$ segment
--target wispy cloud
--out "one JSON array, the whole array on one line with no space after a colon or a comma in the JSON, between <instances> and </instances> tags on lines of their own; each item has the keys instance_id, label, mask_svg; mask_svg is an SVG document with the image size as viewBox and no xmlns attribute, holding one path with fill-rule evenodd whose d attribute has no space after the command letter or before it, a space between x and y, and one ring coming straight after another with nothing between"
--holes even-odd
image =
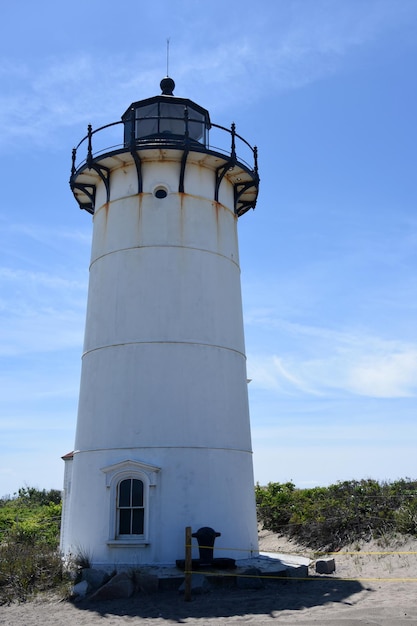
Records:
<instances>
[{"instance_id":1,"label":"wispy cloud","mask_svg":"<svg viewBox=\"0 0 417 626\"><path fill-rule=\"evenodd\" d=\"M3 312L2 317L2 329L0 333L0 356L14 356L37 352L40 353L61 350L77 346L82 347L84 314L54 308L31 311L29 305L27 311L16 315L16 311L10 311L11 315L6 317Z\"/></svg>"},{"instance_id":2,"label":"wispy cloud","mask_svg":"<svg viewBox=\"0 0 417 626\"><path fill-rule=\"evenodd\" d=\"M302 1L272 8L251 16L250 35L245 35L240 20L228 22L222 30L217 14L203 16L211 25L203 24L207 38L201 39L199 24L193 26L188 4L184 6L189 24L189 36L178 42L175 57L175 74L181 92L199 99L217 110L241 101L257 99L265 94L299 88L338 70L343 60L356 48L373 42L378 36L415 13L415 5L404 0L402 4L369 0L363 4L345 3L341 6L325 1L310 3ZM68 56L46 57L39 59L36 68L30 63L4 61L0 66L0 80L3 87L0 99L0 123L3 129L1 142L10 146L10 141L22 136L36 143L54 142L58 131L68 126L85 125L93 118L96 123L111 121L122 112L129 102L153 93L161 75L161 60L149 47L149 41L144 41L136 52L97 54L86 45L83 51Z\"/></svg>"},{"instance_id":3,"label":"wispy cloud","mask_svg":"<svg viewBox=\"0 0 417 626\"><path fill-rule=\"evenodd\" d=\"M70 242L88 247L89 250L91 243L91 232L86 230L81 231L76 229L66 230L62 228L47 226L41 222L36 223L20 222L11 222L0 214L3 235L7 234L11 236L25 236L34 241L39 242L50 247L62 249L63 242Z\"/></svg>"},{"instance_id":4,"label":"wispy cloud","mask_svg":"<svg viewBox=\"0 0 417 626\"><path fill-rule=\"evenodd\" d=\"M320 391L312 387L307 380L299 375L294 366L289 360L276 355L252 355L248 356L248 375L253 383L253 387L271 390L281 394L286 394L293 395L299 393L304 393L316 395L320 395Z\"/></svg>"},{"instance_id":5,"label":"wispy cloud","mask_svg":"<svg viewBox=\"0 0 417 626\"><path fill-rule=\"evenodd\" d=\"M88 238L82 233L69 233L63 229L60 233L43 226L37 226L29 224L9 223L2 231L2 247L3 257L0 269L0 356L14 356L26 354L41 353L69 348L75 346L81 347L85 312L88 274L87 269L80 266L78 257L81 249L85 252ZM69 237L72 245L66 245ZM59 257L55 255L58 248L60 252Z\"/></svg>"},{"instance_id":6,"label":"wispy cloud","mask_svg":"<svg viewBox=\"0 0 417 626\"><path fill-rule=\"evenodd\" d=\"M281 354L250 354L248 358L248 376L253 380L252 386L273 390L279 393L295 395L300 393L331 397L340 393L383 398L413 397L417 395L417 344L405 343L400 341L383 339L362 333L336 331L287 323L282 325L298 339L291 350L287 349ZM302 337L309 346L308 352L302 349Z\"/></svg>"},{"instance_id":7,"label":"wispy cloud","mask_svg":"<svg viewBox=\"0 0 417 626\"><path fill-rule=\"evenodd\" d=\"M81 350L85 312L86 284L59 276L51 276L41 273L1 269L0 274L0 283L2 290L2 296L0 300L0 356L13 356L38 352L47 352L79 346Z\"/></svg>"},{"instance_id":8,"label":"wispy cloud","mask_svg":"<svg viewBox=\"0 0 417 626\"><path fill-rule=\"evenodd\" d=\"M0 267L0 281L18 283L22 285L34 284L35 283L39 286L46 287L52 289L62 289L67 290L76 289L80 289L84 290L86 283L79 280L68 279L58 275L49 274L44 272L36 272L4 267Z\"/></svg>"},{"instance_id":9,"label":"wispy cloud","mask_svg":"<svg viewBox=\"0 0 417 626\"><path fill-rule=\"evenodd\" d=\"M403 346L393 347L370 354L362 354L357 362L351 364L350 371L346 371L346 378L347 388L360 395L368 395L380 397L407 397L417 395L417 346Z\"/></svg>"}]
</instances>

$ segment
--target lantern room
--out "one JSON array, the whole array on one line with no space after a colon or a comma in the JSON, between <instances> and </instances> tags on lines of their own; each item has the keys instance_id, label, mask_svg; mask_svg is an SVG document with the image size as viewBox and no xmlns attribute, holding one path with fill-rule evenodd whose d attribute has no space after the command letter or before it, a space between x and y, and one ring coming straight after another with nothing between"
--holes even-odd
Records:
<instances>
[{"instance_id":1,"label":"lantern room","mask_svg":"<svg viewBox=\"0 0 417 626\"><path fill-rule=\"evenodd\" d=\"M133 103L121 117L124 124L124 137L125 145L136 144L150 139L168 141L182 140L182 143L186 137L193 142L198 142L206 146L208 142L208 131L211 125L208 111L188 99L174 97L173 92L175 84L171 78L165 77L160 84L163 94Z\"/></svg>"}]
</instances>

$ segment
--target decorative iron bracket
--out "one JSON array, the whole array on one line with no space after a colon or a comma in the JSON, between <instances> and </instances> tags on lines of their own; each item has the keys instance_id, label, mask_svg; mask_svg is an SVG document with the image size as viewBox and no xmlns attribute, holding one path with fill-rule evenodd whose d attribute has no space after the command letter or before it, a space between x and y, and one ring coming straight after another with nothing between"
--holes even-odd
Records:
<instances>
[{"instance_id":1,"label":"decorative iron bracket","mask_svg":"<svg viewBox=\"0 0 417 626\"><path fill-rule=\"evenodd\" d=\"M137 174L138 188L138 194L141 194L143 191L143 184L142 169L141 160L135 147L133 147L130 151L135 164Z\"/></svg>"},{"instance_id":2,"label":"decorative iron bracket","mask_svg":"<svg viewBox=\"0 0 417 626\"><path fill-rule=\"evenodd\" d=\"M136 169L137 174L138 188L138 194L141 194L143 191L143 186L142 167L141 160L138 153L136 149L135 126L136 125L132 122L131 130L130 135L130 152L134 161ZM134 111L132 108L133 114L134 116Z\"/></svg>"},{"instance_id":3,"label":"decorative iron bracket","mask_svg":"<svg viewBox=\"0 0 417 626\"><path fill-rule=\"evenodd\" d=\"M181 162L179 181L179 193L184 193L184 184L185 172L186 164L189 152L189 116L188 109L189 108L185 107L184 112L185 127L184 150L182 155Z\"/></svg>"},{"instance_id":4,"label":"decorative iron bracket","mask_svg":"<svg viewBox=\"0 0 417 626\"><path fill-rule=\"evenodd\" d=\"M179 180L179 190L178 188L179 193L184 193L184 181L186 164L189 152L189 147L187 144L184 149L183 154L181 160L181 164Z\"/></svg>"},{"instance_id":5,"label":"decorative iron bracket","mask_svg":"<svg viewBox=\"0 0 417 626\"><path fill-rule=\"evenodd\" d=\"M93 169L99 175L105 186L106 192L106 202L109 202L110 198L110 169L96 163L87 163L89 169Z\"/></svg>"},{"instance_id":6,"label":"decorative iron bracket","mask_svg":"<svg viewBox=\"0 0 417 626\"><path fill-rule=\"evenodd\" d=\"M79 205L81 209L85 210L93 216L95 208L96 186L93 184L71 183L71 190L78 189L89 198L92 202L81 202L77 199Z\"/></svg>"},{"instance_id":7,"label":"decorative iron bracket","mask_svg":"<svg viewBox=\"0 0 417 626\"><path fill-rule=\"evenodd\" d=\"M252 187L257 188L258 181L252 181L254 180L243 183L236 183L234 186L234 208L235 214L239 216L243 214L251 208L255 208L256 200L253 202L249 202L241 201L240 198L246 191Z\"/></svg>"},{"instance_id":8,"label":"decorative iron bracket","mask_svg":"<svg viewBox=\"0 0 417 626\"><path fill-rule=\"evenodd\" d=\"M236 162L236 158L232 158L222 166L216 169L215 174L215 191L214 198L217 203L219 199L219 191L220 185L227 171L235 166Z\"/></svg>"}]
</instances>

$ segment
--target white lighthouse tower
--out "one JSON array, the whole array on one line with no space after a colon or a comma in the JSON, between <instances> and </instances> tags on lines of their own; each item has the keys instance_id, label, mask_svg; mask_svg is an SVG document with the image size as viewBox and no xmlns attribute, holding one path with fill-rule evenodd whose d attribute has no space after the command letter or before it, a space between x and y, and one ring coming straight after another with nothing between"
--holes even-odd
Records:
<instances>
[{"instance_id":1,"label":"white lighthouse tower","mask_svg":"<svg viewBox=\"0 0 417 626\"><path fill-rule=\"evenodd\" d=\"M65 457L64 502L61 547L64 553L88 553L94 565L173 563L184 556L184 527L210 527L221 534L214 547L222 557L245 558L256 553L258 545L242 313L237 228L237 218L255 206L259 182L256 151L235 132L211 123L208 112L193 102L173 95L174 81L167 77L161 81L162 94L130 105L119 122L89 132L74 151L70 184L79 206L92 214L94 222L87 312L75 450Z\"/></svg>"}]
</instances>

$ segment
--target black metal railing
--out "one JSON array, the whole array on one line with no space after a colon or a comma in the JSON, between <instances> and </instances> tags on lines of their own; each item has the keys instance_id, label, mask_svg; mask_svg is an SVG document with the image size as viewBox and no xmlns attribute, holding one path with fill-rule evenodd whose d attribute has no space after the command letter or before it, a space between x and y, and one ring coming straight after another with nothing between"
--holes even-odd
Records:
<instances>
[{"instance_id":1,"label":"black metal railing","mask_svg":"<svg viewBox=\"0 0 417 626\"><path fill-rule=\"evenodd\" d=\"M78 171L86 166L91 167L92 162L105 155L160 146L178 148L185 148L202 152L218 153L232 161L239 163L258 176L258 159L256 146L252 147L243 137L236 133L234 122L230 129L216 124L211 124L204 134L204 141L200 142L190 137L190 125L197 121L200 125L202 120L194 120L189 118L188 109L185 108L183 117L164 117L163 119L169 122L183 122L184 134L171 134L164 131L147 136L137 136L135 124L143 120L147 122L154 120L159 123L161 118L157 116L140 118L136 118L130 125L129 140L126 140L126 134L122 143L115 143L114 128L122 124L126 127L127 122L119 121L105 125L93 130L91 125L88 126L88 131L72 152L72 159L71 176L73 177ZM229 139L226 147L224 139L227 135ZM79 160L80 149L82 149L82 156Z\"/></svg>"}]
</instances>

